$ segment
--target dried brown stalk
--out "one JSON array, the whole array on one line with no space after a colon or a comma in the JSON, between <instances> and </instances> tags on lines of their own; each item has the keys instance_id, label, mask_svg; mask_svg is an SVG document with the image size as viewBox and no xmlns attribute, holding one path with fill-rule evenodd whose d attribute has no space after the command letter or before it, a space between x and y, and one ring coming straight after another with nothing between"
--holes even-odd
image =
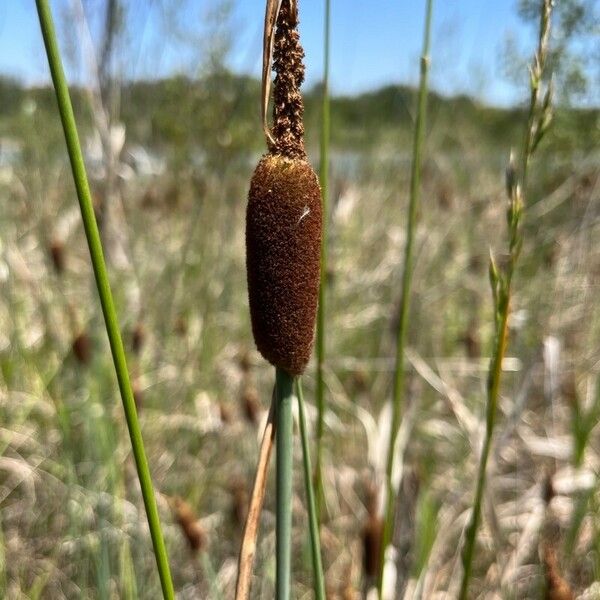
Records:
<instances>
[{"instance_id":1,"label":"dried brown stalk","mask_svg":"<svg viewBox=\"0 0 600 600\"><path fill-rule=\"evenodd\" d=\"M266 425L261 444L258 463L246 523L244 529L238 564L238 576L236 586L235 600L247 600L250 592L252 569L256 548L256 543L258 528L264 500L268 468L272 451L275 436L274 407L275 396L273 396Z\"/></svg>"}]
</instances>

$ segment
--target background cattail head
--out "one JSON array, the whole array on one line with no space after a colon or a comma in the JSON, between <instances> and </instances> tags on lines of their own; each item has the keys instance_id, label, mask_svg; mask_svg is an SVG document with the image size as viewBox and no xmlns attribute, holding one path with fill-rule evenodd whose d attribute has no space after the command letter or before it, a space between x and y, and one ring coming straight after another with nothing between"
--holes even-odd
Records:
<instances>
[{"instance_id":1,"label":"background cattail head","mask_svg":"<svg viewBox=\"0 0 600 600\"><path fill-rule=\"evenodd\" d=\"M238 475L231 480L229 487L231 498L231 514L233 522L235 522L241 530L244 526L248 512L249 496L248 490L245 482L243 478Z\"/></svg>"},{"instance_id":2,"label":"background cattail head","mask_svg":"<svg viewBox=\"0 0 600 600\"><path fill-rule=\"evenodd\" d=\"M72 353L80 364L87 364L91 361L92 348L90 339L86 331L79 331L74 338L72 342Z\"/></svg>"},{"instance_id":3,"label":"background cattail head","mask_svg":"<svg viewBox=\"0 0 600 600\"><path fill-rule=\"evenodd\" d=\"M192 508L186 501L179 497L170 499L170 504L176 521L180 527L184 536L189 544L191 550L195 553L203 549L206 545L206 533L198 521L196 516Z\"/></svg>"},{"instance_id":4,"label":"background cattail head","mask_svg":"<svg viewBox=\"0 0 600 600\"><path fill-rule=\"evenodd\" d=\"M56 238L51 241L48 249L56 273L59 274L63 273L65 269L65 247L63 242L60 239Z\"/></svg>"},{"instance_id":5,"label":"background cattail head","mask_svg":"<svg viewBox=\"0 0 600 600\"><path fill-rule=\"evenodd\" d=\"M255 387L250 384L245 384L242 390L241 402L245 418L251 423L257 425L259 420L260 410L260 405L258 393Z\"/></svg>"},{"instance_id":6,"label":"background cattail head","mask_svg":"<svg viewBox=\"0 0 600 600\"><path fill-rule=\"evenodd\" d=\"M302 374L309 360L312 348L320 277L320 255L322 228L321 194L317 176L307 161L304 147L303 102L299 90L304 78L303 51L299 41L297 7L287 0L283 0L278 14L273 53L273 68L276 74L274 85L273 140L269 141L269 153L261 159L251 179L246 224L247 272L252 329L258 350L269 362L293 375Z\"/></svg>"},{"instance_id":7,"label":"background cattail head","mask_svg":"<svg viewBox=\"0 0 600 600\"><path fill-rule=\"evenodd\" d=\"M142 321L137 321L132 331L131 338L131 346L132 352L136 355L140 353L143 347L146 337L146 333L144 325Z\"/></svg>"},{"instance_id":8,"label":"background cattail head","mask_svg":"<svg viewBox=\"0 0 600 600\"><path fill-rule=\"evenodd\" d=\"M219 416L222 424L225 425L232 423L232 413L230 407L226 404L220 401L219 406Z\"/></svg>"},{"instance_id":9,"label":"background cattail head","mask_svg":"<svg viewBox=\"0 0 600 600\"><path fill-rule=\"evenodd\" d=\"M179 315L175 321L174 326L174 330L176 334L180 337L184 337L187 333L188 329L188 324L185 316Z\"/></svg>"},{"instance_id":10,"label":"background cattail head","mask_svg":"<svg viewBox=\"0 0 600 600\"><path fill-rule=\"evenodd\" d=\"M252 367L252 359L250 351L246 348L243 348L240 352L238 357L238 361L239 367L243 375L247 375L251 371Z\"/></svg>"},{"instance_id":11,"label":"background cattail head","mask_svg":"<svg viewBox=\"0 0 600 600\"><path fill-rule=\"evenodd\" d=\"M379 573L380 557L380 548L383 531L383 519L378 509L379 501L379 492L378 487L374 481L367 481L366 497L365 502L367 512L362 531L363 555L363 563L364 575L367 582L374 581Z\"/></svg>"},{"instance_id":12,"label":"background cattail head","mask_svg":"<svg viewBox=\"0 0 600 600\"><path fill-rule=\"evenodd\" d=\"M363 564L364 574L367 581L371 581L375 580L379 572L380 558L380 549L383 532L383 519L377 515L368 515L362 531L363 551Z\"/></svg>"},{"instance_id":13,"label":"background cattail head","mask_svg":"<svg viewBox=\"0 0 600 600\"><path fill-rule=\"evenodd\" d=\"M542 559L544 567L546 589L545 600L574 600L575 597L568 583L561 575L557 556L556 549L551 543L544 543L542 549Z\"/></svg>"}]
</instances>

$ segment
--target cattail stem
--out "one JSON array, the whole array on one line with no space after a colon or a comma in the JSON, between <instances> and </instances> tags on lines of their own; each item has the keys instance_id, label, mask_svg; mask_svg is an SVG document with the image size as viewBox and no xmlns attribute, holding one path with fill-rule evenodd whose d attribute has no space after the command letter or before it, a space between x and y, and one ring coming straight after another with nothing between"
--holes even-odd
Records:
<instances>
[{"instance_id":1,"label":"cattail stem","mask_svg":"<svg viewBox=\"0 0 600 600\"><path fill-rule=\"evenodd\" d=\"M320 520L322 511L323 488L322 467L322 451L324 427L324 416L326 407L325 398L324 368L326 348L325 335L326 296L327 286L327 234L329 193L328 189L329 173L330 115L329 81L330 47L330 0L325 0L324 35L324 49L321 134L320 139L320 163L319 176L321 188L322 210L323 217L321 251L321 277L319 291L319 300L317 318L316 347L317 362L316 397L318 414L317 419L315 481L316 507L318 520Z\"/></svg>"},{"instance_id":2,"label":"cattail stem","mask_svg":"<svg viewBox=\"0 0 600 600\"><path fill-rule=\"evenodd\" d=\"M292 409L294 378L282 369L276 368L276 522L276 600L289 600L290 596L292 509L293 471L293 413Z\"/></svg>"},{"instance_id":3,"label":"cattail stem","mask_svg":"<svg viewBox=\"0 0 600 600\"><path fill-rule=\"evenodd\" d=\"M124 409L143 498L164 598L170 600L174 598L174 591L165 547L149 468L145 452L126 361L125 354L110 286L97 224L95 217L71 101L58 47L51 11L47 0L36 0L36 5L63 128L72 171L99 296Z\"/></svg>"},{"instance_id":4,"label":"cattail stem","mask_svg":"<svg viewBox=\"0 0 600 600\"><path fill-rule=\"evenodd\" d=\"M307 498L311 548L311 555L313 566L314 589L316 600L325 600L325 586L321 554L320 545L320 539L318 515L316 507L315 494L312 481L312 472L304 403L303 391L300 378L298 378L296 384L298 400L300 432L302 446L305 488Z\"/></svg>"},{"instance_id":5,"label":"cattail stem","mask_svg":"<svg viewBox=\"0 0 600 600\"><path fill-rule=\"evenodd\" d=\"M405 375L403 362L406 340L413 268L413 249L420 189L421 168L428 90L429 50L433 0L427 0L422 53L420 64L420 79L417 111L413 142L413 151L408 216L404 257L404 264L397 334L397 339L392 408L392 417L386 467L386 486L387 490L383 532L381 544L378 583L378 594L381 599L383 588L383 574L385 563L385 552L391 540L394 518L395 491L392 484L392 476L394 468L394 450L400 424Z\"/></svg>"}]
</instances>

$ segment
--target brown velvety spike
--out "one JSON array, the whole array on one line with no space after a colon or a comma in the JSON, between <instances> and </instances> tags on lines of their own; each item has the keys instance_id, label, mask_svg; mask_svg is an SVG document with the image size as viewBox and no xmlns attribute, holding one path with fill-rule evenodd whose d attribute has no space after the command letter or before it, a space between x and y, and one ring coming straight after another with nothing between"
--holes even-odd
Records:
<instances>
[{"instance_id":1,"label":"brown velvety spike","mask_svg":"<svg viewBox=\"0 0 600 600\"><path fill-rule=\"evenodd\" d=\"M175 519L180 527L187 541L192 552L195 553L205 548L207 542L206 533L198 521L196 516L192 508L186 501L176 496L170 503L174 512Z\"/></svg>"},{"instance_id":2,"label":"brown velvety spike","mask_svg":"<svg viewBox=\"0 0 600 600\"><path fill-rule=\"evenodd\" d=\"M382 518L376 515L369 515L362 531L363 551L363 562L364 574L368 581L375 580L379 572L381 539L383 534L383 522Z\"/></svg>"},{"instance_id":3,"label":"brown velvety spike","mask_svg":"<svg viewBox=\"0 0 600 600\"><path fill-rule=\"evenodd\" d=\"M57 239L53 239L49 246L49 250L53 265L56 273L60 274L64 272L65 268L65 250L64 245L61 241Z\"/></svg>"},{"instance_id":4,"label":"brown velvety spike","mask_svg":"<svg viewBox=\"0 0 600 600\"><path fill-rule=\"evenodd\" d=\"M90 338L84 330L76 335L72 343L72 351L79 363L84 364L90 363L92 351Z\"/></svg>"},{"instance_id":5,"label":"brown velvety spike","mask_svg":"<svg viewBox=\"0 0 600 600\"><path fill-rule=\"evenodd\" d=\"M314 171L306 160L269 154L263 157L255 170L250 186L246 225L247 273L252 329L257 348L269 362L293 375L302 374L309 360L313 342L320 275L320 251L322 231L322 217L320 187Z\"/></svg>"}]
</instances>

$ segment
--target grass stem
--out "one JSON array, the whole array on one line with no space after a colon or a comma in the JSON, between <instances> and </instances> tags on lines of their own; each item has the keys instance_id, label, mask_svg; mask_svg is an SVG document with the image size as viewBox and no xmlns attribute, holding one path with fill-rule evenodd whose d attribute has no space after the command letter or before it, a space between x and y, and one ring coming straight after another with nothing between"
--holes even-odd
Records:
<instances>
[{"instance_id":1,"label":"grass stem","mask_svg":"<svg viewBox=\"0 0 600 600\"><path fill-rule=\"evenodd\" d=\"M293 396L294 378L283 370L277 367L276 372L276 509L276 600L289 600L290 596L292 512L293 473Z\"/></svg>"},{"instance_id":2,"label":"grass stem","mask_svg":"<svg viewBox=\"0 0 600 600\"><path fill-rule=\"evenodd\" d=\"M489 270L494 306L495 332L496 337L488 375L486 414L486 430L480 457L475 492L470 520L465 531L465 537L462 552L462 561L463 571L459 599L466 600L468 594L478 527L480 522L486 482L487 465L494 432L502 371L502 363L506 352L513 277L522 244L521 222L523 214L529 162L539 142L542 138L551 120L551 87L548 87L544 101L540 104L539 100L548 47L551 13L553 0L541 0L540 21L538 45L530 70L530 104L521 153L521 163L520 182L517 183L517 176L512 157L507 170L506 184L508 199L507 221L508 227L508 260L505 268L499 271L492 257Z\"/></svg>"},{"instance_id":3,"label":"grass stem","mask_svg":"<svg viewBox=\"0 0 600 600\"><path fill-rule=\"evenodd\" d=\"M174 598L174 591L149 468L145 452L130 381L123 344L118 323L96 220L69 92L61 60L51 12L48 0L36 0L36 5L63 128L72 171L99 296L124 409L147 517L164 598L170 600Z\"/></svg>"},{"instance_id":4,"label":"grass stem","mask_svg":"<svg viewBox=\"0 0 600 600\"><path fill-rule=\"evenodd\" d=\"M386 465L386 490L387 490L383 533L381 543L378 582L378 594L381 599L383 588L383 574L385 562L385 552L390 542L393 529L395 493L393 489L392 478L394 467L394 452L401 416L405 375L403 362L406 340L413 268L413 248L420 192L422 153L427 105L430 37L433 0L427 0L423 39L422 55L420 62L420 78L416 119L414 134L408 217L406 229L406 238L404 256L404 263L396 345L396 353L392 407L392 418Z\"/></svg>"},{"instance_id":5,"label":"grass stem","mask_svg":"<svg viewBox=\"0 0 600 600\"><path fill-rule=\"evenodd\" d=\"M325 600L326 596L325 589L325 585L320 546L320 537L318 515L316 510L315 493L312 481L312 472L308 439L303 392L301 381L299 378L296 383L298 400L299 416L300 434L302 446L305 487L307 500L311 547L311 555L313 566L313 572L315 596L316 600Z\"/></svg>"},{"instance_id":6,"label":"grass stem","mask_svg":"<svg viewBox=\"0 0 600 600\"><path fill-rule=\"evenodd\" d=\"M324 33L324 52L322 102L322 116L320 142L320 165L319 176L321 188L323 222L321 252L321 276L317 320L316 346L317 362L316 393L316 402L318 411L317 422L317 443L315 473L315 488L317 517L320 521L323 495L322 460L322 448L324 428L325 400L324 368L326 347L325 336L326 295L327 287L327 263L329 184L330 109L329 86L330 40L330 0L325 0Z\"/></svg>"},{"instance_id":7,"label":"grass stem","mask_svg":"<svg viewBox=\"0 0 600 600\"><path fill-rule=\"evenodd\" d=\"M488 390L486 424L486 430L479 464L473 508L470 522L465 533L465 543L462 554L463 570L463 577L461 582L460 599L466 599L472 568L472 564L476 535L480 520L485 486L487 465L491 445L497 410L497 405L502 368L502 363L507 344L507 335L509 307L502 314L500 327L497 333L497 338L488 380Z\"/></svg>"}]
</instances>

